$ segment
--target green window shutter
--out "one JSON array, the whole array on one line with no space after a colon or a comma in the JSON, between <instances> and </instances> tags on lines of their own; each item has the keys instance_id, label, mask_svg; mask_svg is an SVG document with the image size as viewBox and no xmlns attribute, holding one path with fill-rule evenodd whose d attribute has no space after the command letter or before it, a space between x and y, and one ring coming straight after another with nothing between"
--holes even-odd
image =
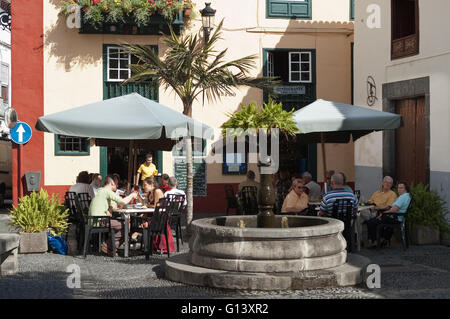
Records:
<instances>
[{"instance_id":1,"label":"green window shutter","mask_svg":"<svg viewBox=\"0 0 450 319\"><path fill-rule=\"evenodd\" d=\"M355 5L354 0L350 0L350 20L354 20L354 13L355 7L354 7Z\"/></svg>"},{"instance_id":2,"label":"green window shutter","mask_svg":"<svg viewBox=\"0 0 450 319\"><path fill-rule=\"evenodd\" d=\"M298 1L274 0L266 0L267 8L267 17L272 18L283 18L306 19L312 19L312 0Z\"/></svg>"}]
</instances>

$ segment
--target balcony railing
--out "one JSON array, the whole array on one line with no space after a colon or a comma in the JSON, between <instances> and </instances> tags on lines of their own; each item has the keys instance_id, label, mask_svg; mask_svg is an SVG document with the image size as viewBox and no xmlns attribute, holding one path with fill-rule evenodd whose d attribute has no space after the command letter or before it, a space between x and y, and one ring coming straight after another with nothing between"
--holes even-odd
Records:
<instances>
[{"instance_id":1,"label":"balcony railing","mask_svg":"<svg viewBox=\"0 0 450 319\"><path fill-rule=\"evenodd\" d=\"M416 32L416 34L411 35L397 39L392 40L391 49L391 59L396 59L415 55L419 53L419 36Z\"/></svg>"}]
</instances>

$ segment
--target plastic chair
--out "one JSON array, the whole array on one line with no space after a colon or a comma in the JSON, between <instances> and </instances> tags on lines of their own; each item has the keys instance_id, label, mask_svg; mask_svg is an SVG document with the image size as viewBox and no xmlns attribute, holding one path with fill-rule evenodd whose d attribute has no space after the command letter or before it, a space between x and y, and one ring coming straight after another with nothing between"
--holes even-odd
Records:
<instances>
[{"instance_id":1,"label":"plastic chair","mask_svg":"<svg viewBox=\"0 0 450 319\"><path fill-rule=\"evenodd\" d=\"M382 219L380 224L377 227L377 249L381 248L380 238L383 230L389 229L393 232L395 229L399 229L401 234L402 244L404 250L407 250L409 247L409 230L407 220L408 213L411 207L412 201L412 196L411 200L405 213L383 213L383 216L389 216L393 218L388 222ZM403 217L401 221L396 217ZM391 243L389 238L388 243L390 247Z\"/></svg>"},{"instance_id":2,"label":"plastic chair","mask_svg":"<svg viewBox=\"0 0 450 319\"><path fill-rule=\"evenodd\" d=\"M181 244L183 244L182 232L181 225L181 218L185 211L185 207L184 203L185 199L185 195L170 194L166 196L169 200L169 216L170 220L169 224L172 225L175 221L175 233L177 245L177 251L180 252L179 245L179 241L181 238Z\"/></svg>"},{"instance_id":3,"label":"plastic chair","mask_svg":"<svg viewBox=\"0 0 450 319\"><path fill-rule=\"evenodd\" d=\"M158 235L162 237L163 234L166 239L166 246L168 257L170 257L169 240L168 241L167 225L169 218L168 210L169 204L169 198L161 198L156 205L155 210L150 220L148 220L148 227L143 231L146 233L145 238L147 239L147 243L145 246L145 257L147 261L152 254L153 248L153 240L154 236ZM162 246L160 250L161 256L163 253ZM162 245L162 239L161 241L161 247Z\"/></svg>"},{"instance_id":4,"label":"plastic chair","mask_svg":"<svg viewBox=\"0 0 450 319\"><path fill-rule=\"evenodd\" d=\"M244 215L254 215L258 213L257 192L257 187L255 186L247 186L243 187L240 193L240 198L242 205L242 211Z\"/></svg>"},{"instance_id":5,"label":"plastic chair","mask_svg":"<svg viewBox=\"0 0 450 319\"><path fill-rule=\"evenodd\" d=\"M225 195L227 203L226 213L227 217L229 214L229 210L231 209L235 209L235 214L239 214L240 207L235 195L233 188L231 184L227 184L224 186L225 190Z\"/></svg>"},{"instance_id":6,"label":"plastic chair","mask_svg":"<svg viewBox=\"0 0 450 319\"><path fill-rule=\"evenodd\" d=\"M111 217L107 216L86 216L85 231L84 247L83 252L83 256L86 257L87 250L93 234L98 234L98 251L101 251L102 238L102 234L107 233L109 234L112 242L113 250L113 257L117 256L116 255L116 248L114 240L115 238L115 232L111 225Z\"/></svg>"},{"instance_id":7,"label":"plastic chair","mask_svg":"<svg viewBox=\"0 0 450 319\"><path fill-rule=\"evenodd\" d=\"M344 224L344 228L343 235L347 242L347 251L351 252L353 251L354 233L353 234L352 220L354 219L353 210L353 205L352 200L348 199L341 198L336 200L333 204L333 209L331 217L341 220Z\"/></svg>"}]
</instances>

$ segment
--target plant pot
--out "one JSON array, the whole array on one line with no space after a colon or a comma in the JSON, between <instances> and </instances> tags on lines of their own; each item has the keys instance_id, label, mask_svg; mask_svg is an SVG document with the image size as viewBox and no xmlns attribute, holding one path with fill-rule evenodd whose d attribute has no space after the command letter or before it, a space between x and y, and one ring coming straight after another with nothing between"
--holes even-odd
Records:
<instances>
[{"instance_id":1,"label":"plant pot","mask_svg":"<svg viewBox=\"0 0 450 319\"><path fill-rule=\"evenodd\" d=\"M48 241L46 232L41 232L37 233L20 233L19 253L23 254L28 253L42 253L47 252L48 248Z\"/></svg>"},{"instance_id":2,"label":"plant pot","mask_svg":"<svg viewBox=\"0 0 450 319\"><path fill-rule=\"evenodd\" d=\"M412 225L410 233L411 243L417 245L439 245L440 243L440 234L439 229L431 227L426 226Z\"/></svg>"},{"instance_id":3,"label":"plant pot","mask_svg":"<svg viewBox=\"0 0 450 319\"><path fill-rule=\"evenodd\" d=\"M448 246L450 246L450 233L446 233L442 232L440 234L440 241L441 245Z\"/></svg>"}]
</instances>

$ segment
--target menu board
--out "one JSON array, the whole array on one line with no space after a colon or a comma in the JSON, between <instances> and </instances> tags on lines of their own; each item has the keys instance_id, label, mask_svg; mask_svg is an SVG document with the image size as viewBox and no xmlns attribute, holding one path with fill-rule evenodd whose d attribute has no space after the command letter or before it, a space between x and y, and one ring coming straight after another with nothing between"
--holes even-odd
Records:
<instances>
[{"instance_id":1,"label":"menu board","mask_svg":"<svg viewBox=\"0 0 450 319\"><path fill-rule=\"evenodd\" d=\"M193 165L193 196L207 196L206 165L204 158L195 158ZM187 171L186 160L183 156L179 158L174 158L174 171L178 184L177 188L182 190L186 192L187 186Z\"/></svg>"}]
</instances>

